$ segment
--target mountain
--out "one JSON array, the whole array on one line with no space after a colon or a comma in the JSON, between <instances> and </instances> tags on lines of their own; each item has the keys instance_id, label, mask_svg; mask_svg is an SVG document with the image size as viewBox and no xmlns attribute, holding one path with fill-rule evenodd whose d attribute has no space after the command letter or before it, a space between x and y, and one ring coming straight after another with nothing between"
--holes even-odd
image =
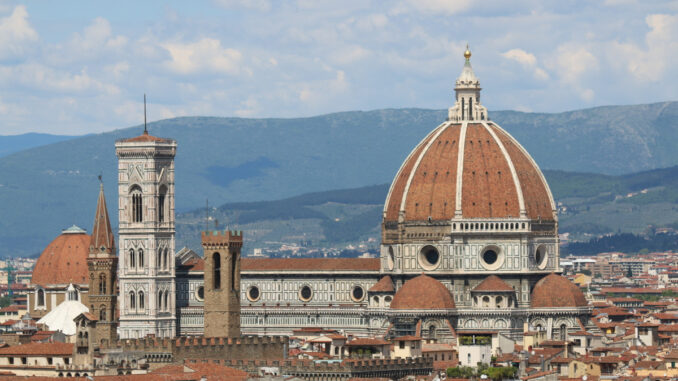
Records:
<instances>
[{"instance_id":1,"label":"mountain","mask_svg":"<svg viewBox=\"0 0 678 381\"><path fill-rule=\"evenodd\" d=\"M150 134L177 139L178 145L176 164L176 203L178 212L189 211L204 205L207 198L212 206L235 202L283 199L305 193L389 183L406 156L420 140L447 116L444 110L389 109L365 112L357 111L294 119L257 119L198 117L187 117L164 120L149 124ZM114 149L114 140L141 134L139 126L105 133L85 136L16 152L0 159L0 255L23 255L37 253L64 228L74 224L90 229L97 193L97 175L103 174L109 204L116 205L116 159ZM603 107L555 114L536 114L507 111L490 113L491 117L517 138L533 156L542 168L581 172L599 172L611 175L678 164L678 151L671 146L678 139L678 102L647 105ZM111 210L112 224L117 225L117 213Z\"/></svg>"},{"instance_id":2,"label":"mountain","mask_svg":"<svg viewBox=\"0 0 678 381\"><path fill-rule=\"evenodd\" d=\"M378 245L383 204L390 184L384 184L367 187L312 193L274 201L228 203L208 210L211 230L215 221L222 227L246 231L245 253L249 253L255 248L278 248L283 244L307 243L315 247L337 247L342 245L366 243L368 247ZM559 219L560 233L570 233L571 238L583 240L620 231L642 233L652 227L678 227L678 165L674 167L618 176L546 170L544 174L559 205ZM200 247L200 231L205 229L206 210L202 208L190 212L180 213L177 217L177 240L182 244L195 249ZM634 245L643 244L643 237L635 237Z\"/></svg>"},{"instance_id":3,"label":"mountain","mask_svg":"<svg viewBox=\"0 0 678 381\"><path fill-rule=\"evenodd\" d=\"M28 149L58 142L74 138L74 136L45 134L41 133L25 133L27 134L13 135L0 135L0 158L11 154L17 152Z\"/></svg>"}]
</instances>

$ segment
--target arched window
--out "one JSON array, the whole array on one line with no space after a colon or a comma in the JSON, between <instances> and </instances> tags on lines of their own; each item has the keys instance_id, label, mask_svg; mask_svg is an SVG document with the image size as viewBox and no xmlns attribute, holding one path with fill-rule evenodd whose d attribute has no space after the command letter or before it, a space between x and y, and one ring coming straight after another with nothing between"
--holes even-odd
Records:
<instances>
[{"instance_id":1,"label":"arched window","mask_svg":"<svg viewBox=\"0 0 678 381\"><path fill-rule=\"evenodd\" d=\"M132 211L132 222L142 222L143 212L142 213L143 208L142 201L143 200L141 188L136 185L131 189Z\"/></svg>"},{"instance_id":2,"label":"arched window","mask_svg":"<svg viewBox=\"0 0 678 381\"><path fill-rule=\"evenodd\" d=\"M462 96L461 105L461 109L462 113L461 118L463 121L465 118L465 100Z\"/></svg>"},{"instance_id":3,"label":"arched window","mask_svg":"<svg viewBox=\"0 0 678 381\"><path fill-rule=\"evenodd\" d=\"M436 327L432 325L429 328L429 330L428 335L430 339L435 339L436 337Z\"/></svg>"},{"instance_id":4,"label":"arched window","mask_svg":"<svg viewBox=\"0 0 678 381\"><path fill-rule=\"evenodd\" d=\"M567 328L566 324L561 324L560 329L560 340L564 341L567 340Z\"/></svg>"},{"instance_id":5,"label":"arched window","mask_svg":"<svg viewBox=\"0 0 678 381\"><path fill-rule=\"evenodd\" d=\"M236 266L237 260L235 252L232 256L231 263L231 271L230 275L231 283L231 290L235 290L236 289L235 285L236 279Z\"/></svg>"},{"instance_id":6,"label":"arched window","mask_svg":"<svg viewBox=\"0 0 678 381\"><path fill-rule=\"evenodd\" d=\"M136 267L135 262L136 264L136 261L134 249L130 249L129 252L129 268L132 269Z\"/></svg>"},{"instance_id":7,"label":"arched window","mask_svg":"<svg viewBox=\"0 0 678 381\"><path fill-rule=\"evenodd\" d=\"M166 198L167 192L167 187L164 185L162 185L159 190L158 203L158 222L163 223L161 222L165 222L165 220L166 216L165 216L167 197Z\"/></svg>"},{"instance_id":8,"label":"arched window","mask_svg":"<svg viewBox=\"0 0 678 381\"><path fill-rule=\"evenodd\" d=\"M144 257L144 253L143 249L139 249L138 252L138 266L142 268L144 267L144 262L145 264Z\"/></svg>"},{"instance_id":9,"label":"arched window","mask_svg":"<svg viewBox=\"0 0 678 381\"><path fill-rule=\"evenodd\" d=\"M44 307L45 305L45 297L44 290L42 289L38 289L37 294L37 306L40 307Z\"/></svg>"},{"instance_id":10,"label":"arched window","mask_svg":"<svg viewBox=\"0 0 678 381\"><path fill-rule=\"evenodd\" d=\"M163 251L162 249L158 249L157 251L156 260L156 266L158 269L162 268L162 257Z\"/></svg>"},{"instance_id":11,"label":"arched window","mask_svg":"<svg viewBox=\"0 0 678 381\"><path fill-rule=\"evenodd\" d=\"M166 311L169 311L169 295L168 291L165 291L164 296L164 304L163 302Z\"/></svg>"},{"instance_id":12,"label":"arched window","mask_svg":"<svg viewBox=\"0 0 678 381\"><path fill-rule=\"evenodd\" d=\"M140 311L145 309L145 304L144 293L143 291L139 291L138 294L139 303L138 303Z\"/></svg>"},{"instance_id":13,"label":"arched window","mask_svg":"<svg viewBox=\"0 0 678 381\"><path fill-rule=\"evenodd\" d=\"M102 321L106 321L106 313L105 306L103 305L101 306L100 307L100 315L99 320Z\"/></svg>"},{"instance_id":14,"label":"arched window","mask_svg":"<svg viewBox=\"0 0 678 381\"><path fill-rule=\"evenodd\" d=\"M135 291L131 291L129 295L129 306L130 310L135 310L136 308L136 296L134 292Z\"/></svg>"},{"instance_id":15,"label":"arched window","mask_svg":"<svg viewBox=\"0 0 678 381\"><path fill-rule=\"evenodd\" d=\"M169 262L168 249L164 249L163 254L163 268L167 269L165 270L169 269Z\"/></svg>"},{"instance_id":16,"label":"arched window","mask_svg":"<svg viewBox=\"0 0 678 381\"><path fill-rule=\"evenodd\" d=\"M104 295L107 293L106 282L106 275L104 274L100 274L99 279L99 293L100 295Z\"/></svg>"},{"instance_id":17,"label":"arched window","mask_svg":"<svg viewBox=\"0 0 678 381\"><path fill-rule=\"evenodd\" d=\"M473 120L473 113L472 111L473 99L471 96L469 99L468 110L469 116L469 120Z\"/></svg>"},{"instance_id":18,"label":"arched window","mask_svg":"<svg viewBox=\"0 0 678 381\"><path fill-rule=\"evenodd\" d=\"M213 289L220 289L221 283L220 285L221 279L221 267L220 254L216 252L213 255Z\"/></svg>"}]
</instances>

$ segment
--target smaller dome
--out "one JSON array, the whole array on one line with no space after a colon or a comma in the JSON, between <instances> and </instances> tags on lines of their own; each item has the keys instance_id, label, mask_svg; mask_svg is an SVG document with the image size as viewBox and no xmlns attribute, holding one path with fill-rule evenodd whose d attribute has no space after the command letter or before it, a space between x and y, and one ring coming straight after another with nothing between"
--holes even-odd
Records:
<instances>
[{"instance_id":1,"label":"smaller dome","mask_svg":"<svg viewBox=\"0 0 678 381\"><path fill-rule=\"evenodd\" d=\"M33 271L31 283L35 285L39 285L44 286L56 284L67 284L71 283L80 284L88 284L88 274L87 259L89 251L90 236L82 229L74 226L66 229L45 248L37 261Z\"/></svg>"},{"instance_id":2,"label":"smaller dome","mask_svg":"<svg viewBox=\"0 0 678 381\"><path fill-rule=\"evenodd\" d=\"M561 308L584 307L589 304L579 287L563 276L552 273L539 280L534 286L531 297L531 306L534 308Z\"/></svg>"},{"instance_id":3,"label":"smaller dome","mask_svg":"<svg viewBox=\"0 0 678 381\"><path fill-rule=\"evenodd\" d=\"M423 274L405 282L405 283L396 293L390 305L390 309L420 309L424 310L435 309L451 309L455 308L454 298L448 289L439 281L429 276Z\"/></svg>"}]
</instances>

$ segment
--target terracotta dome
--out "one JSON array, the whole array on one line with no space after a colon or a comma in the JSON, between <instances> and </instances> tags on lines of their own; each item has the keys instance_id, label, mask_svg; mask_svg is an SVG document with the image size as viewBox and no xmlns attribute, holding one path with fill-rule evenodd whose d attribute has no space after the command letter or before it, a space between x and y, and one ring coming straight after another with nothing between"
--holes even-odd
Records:
<instances>
[{"instance_id":1,"label":"terracotta dome","mask_svg":"<svg viewBox=\"0 0 678 381\"><path fill-rule=\"evenodd\" d=\"M43 286L54 284L88 284L88 272L87 259L89 251L90 237L84 230L74 226L65 230L44 249L36 263L32 276L31 283Z\"/></svg>"},{"instance_id":2,"label":"terracotta dome","mask_svg":"<svg viewBox=\"0 0 678 381\"><path fill-rule=\"evenodd\" d=\"M455 308L454 298L448 289L441 283L437 280L429 276L423 274L405 282L405 284L396 292L390 305L390 309L450 309Z\"/></svg>"},{"instance_id":3,"label":"terracotta dome","mask_svg":"<svg viewBox=\"0 0 678 381\"><path fill-rule=\"evenodd\" d=\"M550 191L541 171L525 149L510 135L496 124L488 121L463 123L448 121L436 128L416 146L402 165L393 182L385 203L384 214L385 221L397 221L401 215L404 221L449 220L457 215L466 218L513 218L526 217L532 219L555 220L555 205Z\"/></svg>"},{"instance_id":4,"label":"terracotta dome","mask_svg":"<svg viewBox=\"0 0 678 381\"><path fill-rule=\"evenodd\" d=\"M577 307L584 307L589 304L579 287L563 276L552 273L539 280L534 286L531 297L531 306L534 308L543 308L564 307L568 308Z\"/></svg>"}]
</instances>

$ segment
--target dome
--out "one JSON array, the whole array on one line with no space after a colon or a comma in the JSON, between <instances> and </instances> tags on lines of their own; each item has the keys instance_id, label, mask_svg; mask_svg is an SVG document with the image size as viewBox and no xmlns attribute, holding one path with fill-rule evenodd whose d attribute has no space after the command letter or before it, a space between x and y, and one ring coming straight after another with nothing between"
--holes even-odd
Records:
<instances>
[{"instance_id":1,"label":"dome","mask_svg":"<svg viewBox=\"0 0 678 381\"><path fill-rule=\"evenodd\" d=\"M44 249L36 263L32 276L31 283L44 286L51 284L67 284L71 283L80 284L88 284L88 272L87 259L89 251L90 237L84 230L77 227L72 227L65 230Z\"/></svg>"},{"instance_id":2,"label":"dome","mask_svg":"<svg viewBox=\"0 0 678 381\"><path fill-rule=\"evenodd\" d=\"M539 280L534 286L531 297L531 305L533 308L574 307L584 307L589 304L579 287L563 276L552 273Z\"/></svg>"},{"instance_id":3,"label":"dome","mask_svg":"<svg viewBox=\"0 0 678 381\"><path fill-rule=\"evenodd\" d=\"M450 220L455 217L462 218L520 218L556 220L556 212L551 193L540 169L521 145L504 130L493 122L446 122L439 126L420 142L403 163L393 182L385 203L384 221L400 221Z\"/></svg>"},{"instance_id":4,"label":"dome","mask_svg":"<svg viewBox=\"0 0 678 381\"><path fill-rule=\"evenodd\" d=\"M419 309L423 310L436 309L450 309L455 308L454 298L448 289L441 283L437 280L429 276L423 274L405 282L405 284L396 292L390 305L390 309Z\"/></svg>"}]
</instances>

